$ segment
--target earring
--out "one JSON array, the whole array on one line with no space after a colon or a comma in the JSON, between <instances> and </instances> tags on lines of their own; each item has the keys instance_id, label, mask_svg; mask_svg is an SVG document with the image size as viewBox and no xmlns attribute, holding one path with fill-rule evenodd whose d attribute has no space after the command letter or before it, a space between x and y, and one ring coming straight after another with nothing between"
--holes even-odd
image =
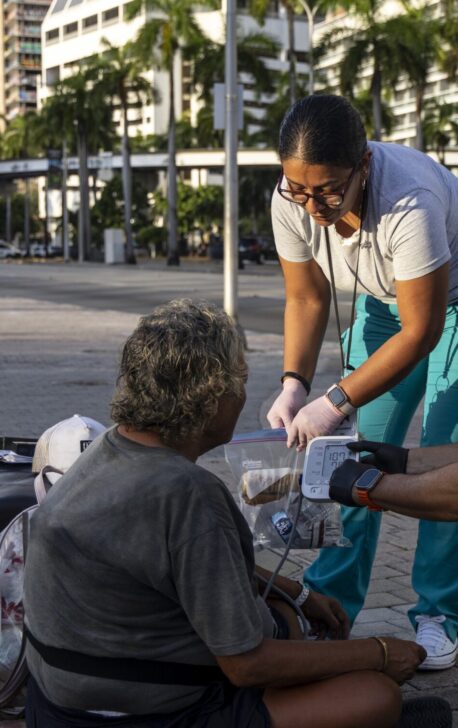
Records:
<instances>
[{"instance_id":1,"label":"earring","mask_svg":"<svg viewBox=\"0 0 458 728\"><path fill-rule=\"evenodd\" d=\"M364 191L366 187L367 180L364 178L362 181L362 190Z\"/></svg>"}]
</instances>

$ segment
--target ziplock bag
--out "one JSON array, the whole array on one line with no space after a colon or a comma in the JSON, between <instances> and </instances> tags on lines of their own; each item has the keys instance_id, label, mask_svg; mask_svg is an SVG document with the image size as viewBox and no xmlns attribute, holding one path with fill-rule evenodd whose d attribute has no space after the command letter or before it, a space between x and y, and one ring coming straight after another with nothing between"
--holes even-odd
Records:
<instances>
[{"instance_id":1,"label":"ziplock bag","mask_svg":"<svg viewBox=\"0 0 458 728\"><path fill-rule=\"evenodd\" d=\"M339 504L311 502L301 495L300 487L302 477L303 455L296 452L295 448L286 448L287 437L285 429L268 429L237 435L225 447L225 457L238 483L238 505L252 532L255 549L284 548L289 541L292 549L307 549L351 545L343 535ZM290 537L294 527L295 532L290 542Z\"/></svg>"}]
</instances>

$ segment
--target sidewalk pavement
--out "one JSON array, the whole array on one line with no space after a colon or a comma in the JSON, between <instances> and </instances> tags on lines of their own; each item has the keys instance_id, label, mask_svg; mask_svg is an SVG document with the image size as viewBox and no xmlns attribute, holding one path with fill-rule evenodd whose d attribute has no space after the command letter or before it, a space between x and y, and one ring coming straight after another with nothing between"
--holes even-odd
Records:
<instances>
[{"instance_id":1,"label":"sidewalk pavement","mask_svg":"<svg viewBox=\"0 0 458 728\"><path fill-rule=\"evenodd\" d=\"M109 402L114 385L120 348L138 320L138 315L108 311L99 311L63 304L58 307L46 302L29 299L3 298L0 325L2 356L0 362L0 435L34 437L56 422L77 413L89 416L110 425ZM369 592L364 607L352 631L352 637L362 637L374 634L410 638L414 635L405 612L416 597L410 586L410 574L417 533L417 521L402 516L385 514ZM282 337L274 334L260 334L247 331L249 373L247 402L238 424L237 432L251 431L267 425L265 415L274 396L282 369ZM458 728L458 667L444 672L418 674L402 688L408 698L431 694L448 699L454 710L454 728ZM339 369L339 354L336 346L324 342L312 394L317 396L336 379ZM236 487L220 447L201 457L201 464L219 475L234 493ZM300 580L305 566L313 560L315 552L293 551L284 566L283 573ZM417 413L408 434L408 445L418 444L421 413ZM274 569L280 557L277 552L262 552L262 564ZM0 721L0 728L19 727L21 722Z\"/></svg>"}]
</instances>

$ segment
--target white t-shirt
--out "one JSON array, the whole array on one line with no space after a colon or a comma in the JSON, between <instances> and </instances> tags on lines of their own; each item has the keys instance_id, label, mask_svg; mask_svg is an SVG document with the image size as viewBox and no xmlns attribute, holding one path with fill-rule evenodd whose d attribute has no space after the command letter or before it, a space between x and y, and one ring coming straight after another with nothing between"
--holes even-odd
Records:
<instances>
[{"instance_id":1,"label":"white t-shirt","mask_svg":"<svg viewBox=\"0 0 458 728\"><path fill-rule=\"evenodd\" d=\"M426 275L450 260L449 301L458 298L458 178L445 168L426 155L413 149L396 144L372 142L368 145L372 153L367 190L367 207L362 232L357 292L369 294L388 303L395 302L395 280L410 280ZM276 245L279 255L287 261L302 262L315 259L330 280L324 229L317 224L301 206L283 199L275 189L272 200L272 221ZM328 227L336 287L340 290L353 292L358 248L359 230L350 238L342 238L333 226Z\"/></svg>"}]
</instances>

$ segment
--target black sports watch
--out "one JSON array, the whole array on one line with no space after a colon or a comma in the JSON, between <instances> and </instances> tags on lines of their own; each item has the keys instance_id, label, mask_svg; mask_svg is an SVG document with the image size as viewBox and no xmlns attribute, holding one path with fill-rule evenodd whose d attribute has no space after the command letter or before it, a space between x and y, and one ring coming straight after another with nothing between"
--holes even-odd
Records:
<instances>
[{"instance_id":1,"label":"black sports watch","mask_svg":"<svg viewBox=\"0 0 458 728\"><path fill-rule=\"evenodd\" d=\"M379 481L383 472L373 466L349 458L333 471L329 481L329 494L331 499L347 506L354 507L360 507L367 506L369 498L366 488L370 491ZM353 486L354 488L359 480L363 486L357 491L358 497L358 502L353 497ZM365 492L366 499L364 503L359 497L361 492Z\"/></svg>"},{"instance_id":2,"label":"black sports watch","mask_svg":"<svg viewBox=\"0 0 458 728\"><path fill-rule=\"evenodd\" d=\"M358 500L370 510L377 511L382 511L383 509L372 502L369 495L371 492L384 476L384 472L376 468L369 468L362 473L355 481L354 486L357 492Z\"/></svg>"},{"instance_id":3,"label":"black sports watch","mask_svg":"<svg viewBox=\"0 0 458 728\"><path fill-rule=\"evenodd\" d=\"M331 404L343 414L347 416L352 414L356 409L351 403L347 395L343 389L337 384L333 384L327 391L325 396L327 397Z\"/></svg>"}]
</instances>

